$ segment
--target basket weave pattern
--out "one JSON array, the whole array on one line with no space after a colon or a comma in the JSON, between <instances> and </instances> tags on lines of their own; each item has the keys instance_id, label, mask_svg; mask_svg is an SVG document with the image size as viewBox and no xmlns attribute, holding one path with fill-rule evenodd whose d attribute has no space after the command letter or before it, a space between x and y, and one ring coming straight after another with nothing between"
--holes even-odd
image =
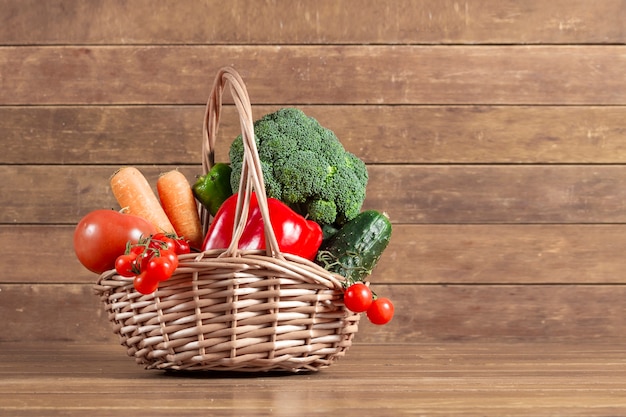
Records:
<instances>
[{"instance_id":1,"label":"basket weave pattern","mask_svg":"<svg viewBox=\"0 0 626 417\"><path fill-rule=\"evenodd\" d=\"M233 68L223 68L218 72L206 109L203 133L203 172L207 173L214 162L214 149L221 111L223 91L228 84L239 115L244 145L244 159L232 242L228 248L181 256L178 268L170 279L161 283L157 291L149 295L141 295L133 288L133 279L121 277L113 270L100 275L95 288L108 314L108 318L130 356L147 368L183 370L252 371L315 371L330 365L348 349L357 330L360 315L351 312L342 305L343 278L305 259L280 252L270 221L260 162L255 145L251 107L245 86L239 74ZM265 226L266 251L239 250L238 243L244 228L252 191L256 193ZM209 215L201 209L204 226L208 227Z\"/></svg>"}]
</instances>

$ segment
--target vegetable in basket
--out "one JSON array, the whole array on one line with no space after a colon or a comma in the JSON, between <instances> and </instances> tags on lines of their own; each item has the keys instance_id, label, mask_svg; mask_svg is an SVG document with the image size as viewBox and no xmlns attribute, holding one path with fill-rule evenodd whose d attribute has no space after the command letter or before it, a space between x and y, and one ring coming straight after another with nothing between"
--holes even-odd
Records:
<instances>
[{"instance_id":1,"label":"vegetable in basket","mask_svg":"<svg viewBox=\"0 0 626 417\"><path fill-rule=\"evenodd\" d=\"M268 208L272 225L279 247L282 252L293 254L311 260L315 258L322 241L322 234L321 227L316 222L307 220L280 201L272 198L268 198ZM202 250L217 249L224 249L230 246L235 224L235 212L239 194L234 194L222 204L208 230ZM247 221L238 245L239 249L265 249L264 223L255 192L251 196L251 198Z\"/></svg>"},{"instance_id":2,"label":"vegetable in basket","mask_svg":"<svg viewBox=\"0 0 626 417\"><path fill-rule=\"evenodd\" d=\"M364 201L368 175L365 163L357 157L346 150L332 131L321 126L318 121L305 115L300 109L286 108L265 116L254 123L254 130L266 188L267 195L282 201L303 216L320 224L334 224L341 225L357 216ZM242 137L238 136L231 145L229 154L232 168L231 183L234 192L238 191L244 151Z\"/></svg>"},{"instance_id":3,"label":"vegetable in basket","mask_svg":"<svg viewBox=\"0 0 626 417\"><path fill-rule=\"evenodd\" d=\"M157 191L163 208L175 231L177 236L181 236L188 240L191 246L195 249L201 247L203 240L203 232L195 199L190 185L184 174L177 170L172 170L163 174L158 178L157 185Z\"/></svg>"},{"instance_id":4,"label":"vegetable in basket","mask_svg":"<svg viewBox=\"0 0 626 417\"><path fill-rule=\"evenodd\" d=\"M389 219L385 213L381 213L375 210L366 210L340 228L334 235L323 243L316 258L316 262L328 270L339 274L347 278L349 283L363 281L373 270L390 240L392 229Z\"/></svg>"},{"instance_id":5,"label":"vegetable in basket","mask_svg":"<svg viewBox=\"0 0 626 417\"><path fill-rule=\"evenodd\" d=\"M174 233L175 230L145 176L136 167L123 167L116 171L110 179L110 185L113 193L121 208L128 213L141 217L150 222L156 227L159 232Z\"/></svg>"},{"instance_id":6,"label":"vegetable in basket","mask_svg":"<svg viewBox=\"0 0 626 417\"><path fill-rule=\"evenodd\" d=\"M391 223L385 213L381 213L375 210L366 210L344 225L334 234L322 244L315 261L326 269L343 276L347 279L345 284L344 301L346 308L357 313L366 312L368 319L373 323L379 325L385 324L392 320L394 308L389 298L379 297L371 292L365 280L375 267L390 240L392 229Z\"/></svg>"},{"instance_id":7,"label":"vegetable in basket","mask_svg":"<svg viewBox=\"0 0 626 417\"><path fill-rule=\"evenodd\" d=\"M192 187L193 193L195 197L206 209L212 216L215 216L220 207L233 193L230 181L232 168L227 164L223 163L217 163L211 168L207 174L199 177Z\"/></svg>"},{"instance_id":8,"label":"vegetable in basket","mask_svg":"<svg viewBox=\"0 0 626 417\"><path fill-rule=\"evenodd\" d=\"M133 286L139 293L149 294L157 290L160 282L168 280L173 274L178 266L178 255L190 253L190 247L186 239L170 234L158 233L141 239L137 243L127 245L125 253L117 258L115 265L116 272L120 275L128 278L133 277Z\"/></svg>"},{"instance_id":9,"label":"vegetable in basket","mask_svg":"<svg viewBox=\"0 0 626 417\"><path fill-rule=\"evenodd\" d=\"M82 265L91 271L99 274L114 268L117 257L125 252L128 242L136 243L143 237L157 233L155 226L141 217L112 210L100 209L89 213L80 220L76 226L73 238L73 244L76 255Z\"/></svg>"}]
</instances>

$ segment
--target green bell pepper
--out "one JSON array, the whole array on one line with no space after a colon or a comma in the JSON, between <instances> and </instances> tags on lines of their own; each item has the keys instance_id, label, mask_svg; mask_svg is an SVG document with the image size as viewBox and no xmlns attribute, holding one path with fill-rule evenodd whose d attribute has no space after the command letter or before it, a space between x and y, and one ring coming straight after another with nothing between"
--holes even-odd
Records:
<instances>
[{"instance_id":1,"label":"green bell pepper","mask_svg":"<svg viewBox=\"0 0 626 417\"><path fill-rule=\"evenodd\" d=\"M192 190L195 197L212 216L215 216L220 207L233 193L230 181L230 177L232 169L227 163L216 163L209 171L206 175L200 176L192 187Z\"/></svg>"}]
</instances>

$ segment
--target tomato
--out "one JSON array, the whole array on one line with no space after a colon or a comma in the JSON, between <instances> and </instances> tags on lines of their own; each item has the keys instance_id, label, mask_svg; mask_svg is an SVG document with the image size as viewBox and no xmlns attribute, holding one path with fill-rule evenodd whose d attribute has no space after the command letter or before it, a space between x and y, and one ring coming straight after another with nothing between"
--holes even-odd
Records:
<instances>
[{"instance_id":1,"label":"tomato","mask_svg":"<svg viewBox=\"0 0 626 417\"><path fill-rule=\"evenodd\" d=\"M172 262L171 258L167 256L153 256L147 266L145 270L145 276L152 280L157 282L164 281L170 278L176 268L177 264L177 260L174 262Z\"/></svg>"},{"instance_id":2,"label":"tomato","mask_svg":"<svg viewBox=\"0 0 626 417\"><path fill-rule=\"evenodd\" d=\"M131 252L131 253L121 255L116 259L115 268L118 274L124 277L131 277L136 275L136 266L135 268L136 263L137 255Z\"/></svg>"},{"instance_id":3,"label":"tomato","mask_svg":"<svg viewBox=\"0 0 626 417\"><path fill-rule=\"evenodd\" d=\"M158 281L143 271L141 274L135 277L133 283L134 287L139 293L144 294L150 294L156 291L158 287Z\"/></svg>"},{"instance_id":4,"label":"tomato","mask_svg":"<svg viewBox=\"0 0 626 417\"><path fill-rule=\"evenodd\" d=\"M117 257L125 253L127 242L135 243L142 237L157 233L156 228L149 222L139 217L112 210L101 209L90 212L79 221L74 232L73 243L76 255L83 266L95 273L101 273L114 268Z\"/></svg>"},{"instance_id":5,"label":"tomato","mask_svg":"<svg viewBox=\"0 0 626 417\"><path fill-rule=\"evenodd\" d=\"M392 319L394 312L394 306L388 298L383 297L375 299L369 308L366 313L369 320L374 324L378 325L382 325L388 323Z\"/></svg>"},{"instance_id":6,"label":"tomato","mask_svg":"<svg viewBox=\"0 0 626 417\"><path fill-rule=\"evenodd\" d=\"M165 249L173 251L177 254L183 254L190 253L191 250L189 241L182 237L178 237L174 234L158 233L153 235L150 243L150 247L157 249Z\"/></svg>"},{"instance_id":7,"label":"tomato","mask_svg":"<svg viewBox=\"0 0 626 417\"><path fill-rule=\"evenodd\" d=\"M178 254L186 254L191 252L189 241L186 240L182 238L180 238L175 240L176 246L175 252Z\"/></svg>"},{"instance_id":8,"label":"tomato","mask_svg":"<svg viewBox=\"0 0 626 417\"><path fill-rule=\"evenodd\" d=\"M136 245L132 245L129 253L135 255L136 260L137 259L142 255L143 255L146 250L146 246L142 244L138 244Z\"/></svg>"},{"instance_id":9,"label":"tomato","mask_svg":"<svg viewBox=\"0 0 626 417\"><path fill-rule=\"evenodd\" d=\"M160 256L168 258L170 262L174 265L174 269L178 267L178 255L172 250L161 250L160 252Z\"/></svg>"},{"instance_id":10,"label":"tomato","mask_svg":"<svg viewBox=\"0 0 626 417\"><path fill-rule=\"evenodd\" d=\"M175 250L176 246L176 240L168 236L164 233L158 233L153 235L150 243L150 247L157 249L162 249Z\"/></svg>"},{"instance_id":11,"label":"tomato","mask_svg":"<svg viewBox=\"0 0 626 417\"><path fill-rule=\"evenodd\" d=\"M147 267L147 266L154 255L155 251L154 249L150 248L143 247L143 248L142 252L138 254L135 262L136 264L137 269L141 272L145 271Z\"/></svg>"},{"instance_id":12,"label":"tomato","mask_svg":"<svg viewBox=\"0 0 626 417\"><path fill-rule=\"evenodd\" d=\"M357 282L346 289L344 293L344 303L346 307L353 312L358 313L367 311L372 303L372 293L368 286L361 282Z\"/></svg>"}]
</instances>

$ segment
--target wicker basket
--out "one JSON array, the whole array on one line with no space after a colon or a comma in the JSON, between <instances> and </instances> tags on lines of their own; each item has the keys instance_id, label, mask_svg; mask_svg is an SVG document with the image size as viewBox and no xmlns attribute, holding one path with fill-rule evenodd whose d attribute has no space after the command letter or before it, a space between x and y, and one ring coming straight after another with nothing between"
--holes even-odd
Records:
<instances>
[{"instance_id":1,"label":"wicker basket","mask_svg":"<svg viewBox=\"0 0 626 417\"><path fill-rule=\"evenodd\" d=\"M281 253L270 223L261 167L255 143L251 107L245 86L239 74L231 68L223 68L218 72L206 109L203 133L203 169L206 173L214 162L214 146L221 112L223 91L228 83L240 118L245 156L242 171L239 199L232 242L229 248L181 256L178 269L169 280L161 283L157 292L144 296L134 289L132 278L121 277L112 270L101 275L95 287L116 333L130 356L146 368L175 370L258 371L315 371L330 365L346 353L358 328L359 315L349 311L342 304L343 278L303 258ZM266 251L239 250L237 246L245 224L251 193L255 190L265 225ZM208 219L206 212L202 212L203 219Z\"/></svg>"}]
</instances>

